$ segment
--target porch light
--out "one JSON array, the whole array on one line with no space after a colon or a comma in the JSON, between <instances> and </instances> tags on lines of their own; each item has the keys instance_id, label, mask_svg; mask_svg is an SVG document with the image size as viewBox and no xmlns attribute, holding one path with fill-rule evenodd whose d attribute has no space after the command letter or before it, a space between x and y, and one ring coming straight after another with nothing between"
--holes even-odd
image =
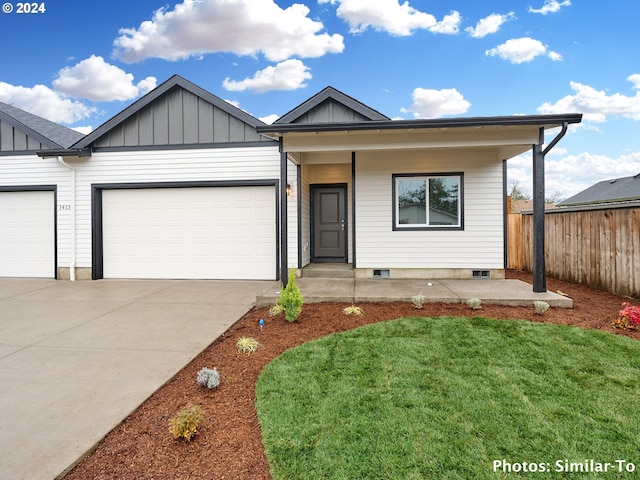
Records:
<instances>
[{"instance_id":1,"label":"porch light","mask_svg":"<svg viewBox=\"0 0 640 480\"><path fill-rule=\"evenodd\" d=\"M287 196L290 197L293 195L293 191L291 185L289 184L287 184L286 191Z\"/></svg>"}]
</instances>

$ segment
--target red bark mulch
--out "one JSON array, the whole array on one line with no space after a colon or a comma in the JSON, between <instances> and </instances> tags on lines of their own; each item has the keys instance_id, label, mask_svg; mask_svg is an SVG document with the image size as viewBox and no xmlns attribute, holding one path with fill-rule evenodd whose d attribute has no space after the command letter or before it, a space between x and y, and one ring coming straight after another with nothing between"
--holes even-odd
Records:
<instances>
[{"instance_id":1,"label":"red bark mulch","mask_svg":"<svg viewBox=\"0 0 640 480\"><path fill-rule=\"evenodd\" d=\"M366 324L408 316L481 316L499 319L526 319L538 322L559 323L600 330L640 339L640 333L615 330L610 323L617 318L622 302L630 300L612 294L548 278L547 287L549 291L562 291L574 300L574 309L550 309L543 315L535 314L533 307L484 306L476 312L463 304L426 304L423 310L416 310L410 303L375 303L358 305L366 312L364 316L342 314L343 304L307 304L297 322L289 324L281 317L268 317L267 308L255 308L248 313L104 438L94 451L65 476L65 480L106 479L130 480L153 479L218 479L249 480L270 479L269 468L263 450L254 402L254 386L263 367L286 349L331 333L348 330ZM207 420L190 443L175 440L168 431L170 419L179 409L199 403ZM195 380L198 370L205 366L211 368L215 366L221 374L221 385L216 389L208 390L197 385ZM255 337L262 345L251 355L239 353L234 346L240 336ZM531 283L531 274L509 271L506 278L518 278ZM261 332L257 323L262 317L266 323ZM632 304L640 304L636 299Z\"/></svg>"}]
</instances>

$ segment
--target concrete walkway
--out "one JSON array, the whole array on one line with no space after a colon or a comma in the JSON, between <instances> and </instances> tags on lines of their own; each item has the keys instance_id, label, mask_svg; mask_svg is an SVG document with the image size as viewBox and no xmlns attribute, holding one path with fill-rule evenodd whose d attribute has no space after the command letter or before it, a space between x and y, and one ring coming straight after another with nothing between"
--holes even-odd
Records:
<instances>
[{"instance_id":1,"label":"concrete walkway","mask_svg":"<svg viewBox=\"0 0 640 480\"><path fill-rule=\"evenodd\" d=\"M546 301L551 307L572 308L574 303L570 298L552 292L534 293L530 284L515 279L499 280L422 280L406 279L312 278L303 277L296 280L306 303L331 302L341 302L354 303L390 301L410 302L413 296L422 293L428 302L461 303L472 297L479 297L484 304L493 304L515 306L532 306L535 300ZM275 293L258 297L257 306L272 305L277 297Z\"/></svg>"},{"instance_id":2,"label":"concrete walkway","mask_svg":"<svg viewBox=\"0 0 640 480\"><path fill-rule=\"evenodd\" d=\"M15 480L52 480L73 464L106 434L234 323L253 306L256 296L277 290L278 282L184 281L119 281L111 280L74 282L49 280L0 278L0 473L0 477Z\"/></svg>"}]
</instances>

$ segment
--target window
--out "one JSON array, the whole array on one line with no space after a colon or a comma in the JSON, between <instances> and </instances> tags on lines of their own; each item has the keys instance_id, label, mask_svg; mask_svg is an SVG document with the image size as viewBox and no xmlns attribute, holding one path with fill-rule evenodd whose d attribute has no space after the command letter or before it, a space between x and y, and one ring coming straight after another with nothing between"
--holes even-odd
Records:
<instances>
[{"instance_id":1,"label":"window","mask_svg":"<svg viewBox=\"0 0 640 480\"><path fill-rule=\"evenodd\" d=\"M418 175L411 175L401 174L393 175L394 199L394 230L439 229L447 228L462 229L462 195L463 173L456 174Z\"/></svg>"}]
</instances>

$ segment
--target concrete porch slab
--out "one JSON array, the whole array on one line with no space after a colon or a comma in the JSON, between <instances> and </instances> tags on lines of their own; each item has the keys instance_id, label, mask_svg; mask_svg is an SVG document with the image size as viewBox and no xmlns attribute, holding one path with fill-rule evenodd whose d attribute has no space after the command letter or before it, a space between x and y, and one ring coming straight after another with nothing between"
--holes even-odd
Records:
<instances>
[{"instance_id":1,"label":"concrete porch slab","mask_svg":"<svg viewBox=\"0 0 640 480\"><path fill-rule=\"evenodd\" d=\"M415 295L422 293L428 302L461 303L472 297L479 297L484 304L492 304L514 306L532 306L534 300L546 301L552 307L573 308L573 301L569 298L552 292L534 293L531 285L519 280L435 280L413 279L370 279L314 278L303 277L296 280L306 303L336 302L345 303L384 302L410 302ZM277 291L272 295L258 297L256 306L274 305L278 295Z\"/></svg>"}]
</instances>

